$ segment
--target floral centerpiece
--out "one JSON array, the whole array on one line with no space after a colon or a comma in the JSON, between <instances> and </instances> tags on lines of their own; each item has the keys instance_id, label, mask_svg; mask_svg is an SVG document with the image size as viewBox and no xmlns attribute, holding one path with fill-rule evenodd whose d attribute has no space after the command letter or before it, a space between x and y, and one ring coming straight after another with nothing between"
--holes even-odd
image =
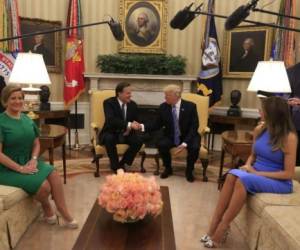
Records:
<instances>
[{"instance_id":1,"label":"floral centerpiece","mask_svg":"<svg viewBox=\"0 0 300 250\"><path fill-rule=\"evenodd\" d=\"M100 193L98 200L100 205L108 211L108 212L113 214L113 219L123 223L136 221L144 218L148 214L155 216L159 215L161 213L163 204L159 185L156 182L154 177L146 178L137 173L125 173L121 169L117 171L117 175L110 175L106 177L106 182L101 186Z\"/></svg>"}]
</instances>

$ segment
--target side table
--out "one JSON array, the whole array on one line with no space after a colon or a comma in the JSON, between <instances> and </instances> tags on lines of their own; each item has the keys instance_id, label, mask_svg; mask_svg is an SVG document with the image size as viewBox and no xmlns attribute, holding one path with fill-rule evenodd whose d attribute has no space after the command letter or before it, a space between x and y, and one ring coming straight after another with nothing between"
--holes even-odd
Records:
<instances>
[{"instance_id":1,"label":"side table","mask_svg":"<svg viewBox=\"0 0 300 250\"><path fill-rule=\"evenodd\" d=\"M40 128L40 154L47 150L49 151L49 161L51 165L53 165L54 159L54 148L61 146L62 148L63 169L64 175L64 184L66 184L66 164L65 145L65 141L67 132L67 128L63 126L58 125L54 125L42 124Z\"/></svg>"},{"instance_id":2,"label":"side table","mask_svg":"<svg viewBox=\"0 0 300 250\"><path fill-rule=\"evenodd\" d=\"M234 160L238 158L244 161L246 161L251 152L253 141L253 135L252 131L244 130L235 130L231 131L226 131L221 134L222 142L222 147L220 165L218 183L219 190L222 183L223 168L225 153L231 154L232 158L232 162L234 162Z\"/></svg>"}]
</instances>

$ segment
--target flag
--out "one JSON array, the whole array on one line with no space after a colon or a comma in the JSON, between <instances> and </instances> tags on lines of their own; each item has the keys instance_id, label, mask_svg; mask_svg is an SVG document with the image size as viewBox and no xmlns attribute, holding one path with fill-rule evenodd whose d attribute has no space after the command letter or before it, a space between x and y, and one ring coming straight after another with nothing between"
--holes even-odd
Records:
<instances>
[{"instance_id":1,"label":"flag","mask_svg":"<svg viewBox=\"0 0 300 250\"><path fill-rule=\"evenodd\" d=\"M17 54L18 53L5 53L1 51L0 52L0 75L4 77L6 83L7 83L10 75L12 71L13 67Z\"/></svg>"},{"instance_id":2,"label":"flag","mask_svg":"<svg viewBox=\"0 0 300 250\"><path fill-rule=\"evenodd\" d=\"M198 78L197 90L198 94L205 96L210 96L209 105L210 107L217 103L221 99L222 93L222 81L221 58L216 29L214 17L212 16L207 16L206 23L205 36L205 40L203 44L202 59L201 69ZM208 13L214 13L214 0L209 0L208 5Z\"/></svg>"},{"instance_id":3,"label":"flag","mask_svg":"<svg viewBox=\"0 0 300 250\"><path fill-rule=\"evenodd\" d=\"M64 92L64 103L66 107L72 104L79 98L80 94L84 92L85 88L83 72L84 72L84 65L83 42L83 29L70 29L66 34L66 52L65 59ZM70 0L69 5L67 21L67 26L74 26L81 25L81 5L80 0Z\"/></svg>"},{"instance_id":4,"label":"flag","mask_svg":"<svg viewBox=\"0 0 300 250\"><path fill-rule=\"evenodd\" d=\"M276 32L271 56L273 60L277 60L284 61L287 68L295 64L295 54L296 56L295 47L295 31L289 31L281 29L277 29ZM296 14L296 0L282 0L280 6L279 13L284 15L295 16ZM277 24L284 27L295 28L296 24L296 20L294 19L282 17L279 16L277 20Z\"/></svg>"},{"instance_id":5,"label":"flag","mask_svg":"<svg viewBox=\"0 0 300 250\"><path fill-rule=\"evenodd\" d=\"M19 36L21 35L20 24L19 16L18 11L18 4L17 0L0 0L0 39L10 37ZM0 51L5 52L15 52L22 51L23 49L22 45L22 41L20 38L18 39L2 42L0 44Z\"/></svg>"}]
</instances>

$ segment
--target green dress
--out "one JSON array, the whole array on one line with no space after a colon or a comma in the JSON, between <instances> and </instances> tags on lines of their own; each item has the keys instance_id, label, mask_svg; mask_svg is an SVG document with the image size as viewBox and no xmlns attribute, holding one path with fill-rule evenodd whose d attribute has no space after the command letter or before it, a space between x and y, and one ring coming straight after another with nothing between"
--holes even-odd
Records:
<instances>
[{"instance_id":1,"label":"green dress","mask_svg":"<svg viewBox=\"0 0 300 250\"><path fill-rule=\"evenodd\" d=\"M2 143L2 152L16 162L22 166L26 164L31 158L32 149L35 138L39 136L39 130L35 123L25 114L21 114L20 119L16 119L9 116L5 112L0 114L0 143ZM0 184L3 185L13 186L21 188L29 194L36 194L41 185L48 176L55 168L39 159L38 162L38 172L33 174L21 174L6 167L0 163Z\"/></svg>"}]
</instances>

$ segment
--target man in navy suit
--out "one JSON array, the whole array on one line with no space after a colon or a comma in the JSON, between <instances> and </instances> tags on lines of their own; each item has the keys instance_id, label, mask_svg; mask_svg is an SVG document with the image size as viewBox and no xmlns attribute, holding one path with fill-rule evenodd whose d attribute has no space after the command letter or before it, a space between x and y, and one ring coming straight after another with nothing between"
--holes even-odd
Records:
<instances>
[{"instance_id":1,"label":"man in navy suit","mask_svg":"<svg viewBox=\"0 0 300 250\"><path fill-rule=\"evenodd\" d=\"M171 148L176 147L176 154L186 148L188 153L187 157L186 178L189 182L193 182L194 180L193 172L195 163L198 157L201 137L198 133L199 121L196 106L194 103L181 99L181 88L176 85L169 85L164 89L165 97L165 102L159 106L157 119L153 122L146 123L142 129L146 131L151 131L163 128L163 137L158 143L158 149L163 161L165 168L164 172L159 176L162 178L166 178L172 174L171 158L170 151Z\"/></svg>"},{"instance_id":2,"label":"man in navy suit","mask_svg":"<svg viewBox=\"0 0 300 250\"><path fill-rule=\"evenodd\" d=\"M105 122L102 130L99 135L99 143L105 146L110 162L111 168L115 173L118 168L124 168L131 165L136 155L139 151L142 145L142 139L134 132L140 128L137 122L138 118L138 108L136 103L131 100L131 89L130 84L125 82L120 82L116 87L116 96L106 99L103 104L104 108L105 118ZM121 143L130 145L128 149L123 156L123 157L119 163L116 145Z\"/></svg>"}]
</instances>

